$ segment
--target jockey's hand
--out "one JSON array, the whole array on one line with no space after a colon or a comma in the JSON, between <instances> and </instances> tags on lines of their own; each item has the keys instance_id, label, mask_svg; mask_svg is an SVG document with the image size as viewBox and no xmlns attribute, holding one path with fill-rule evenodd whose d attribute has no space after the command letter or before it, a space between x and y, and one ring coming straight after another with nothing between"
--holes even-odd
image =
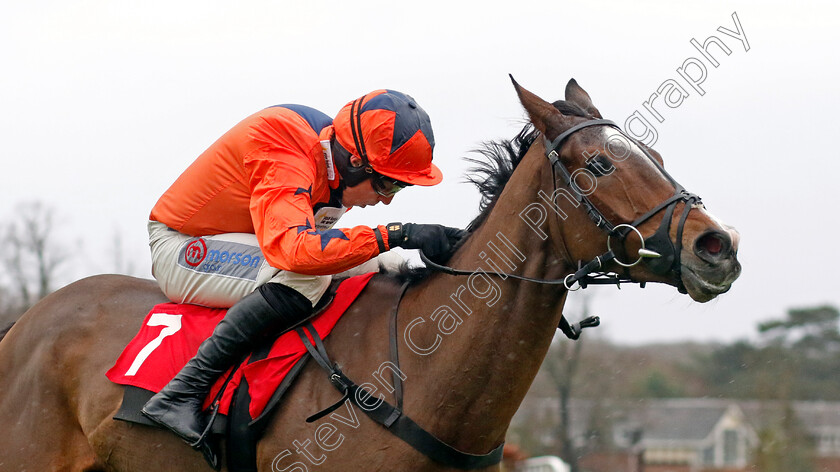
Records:
<instances>
[{"instance_id":1,"label":"jockey's hand","mask_svg":"<svg viewBox=\"0 0 840 472\"><path fill-rule=\"evenodd\" d=\"M462 229L433 224L391 223L387 225L389 247L397 246L407 249L419 249L431 260L438 263L442 263L449 259L453 250L457 245L468 233Z\"/></svg>"}]
</instances>

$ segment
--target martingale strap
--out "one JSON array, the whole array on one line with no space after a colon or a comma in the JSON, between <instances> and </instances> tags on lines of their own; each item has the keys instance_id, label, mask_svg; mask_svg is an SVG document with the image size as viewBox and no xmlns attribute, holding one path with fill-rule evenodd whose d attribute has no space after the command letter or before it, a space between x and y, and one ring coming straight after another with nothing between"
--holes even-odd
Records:
<instances>
[{"instance_id":1,"label":"martingale strap","mask_svg":"<svg viewBox=\"0 0 840 472\"><path fill-rule=\"evenodd\" d=\"M323 369L328 372L330 383L344 395L339 401L326 409L308 418L306 422L314 422L339 408L347 401L358 407L369 417L415 449L431 459L446 466L463 470L471 470L489 467L501 463L504 442L486 454L473 454L460 451L442 441L424 429L402 412L403 398L402 379L394 371L394 383L397 408L382 399L376 399L365 389L359 386L345 375L338 366L330 360L322 341L316 330L309 323L302 328L296 328L297 332L310 354ZM391 315L389 330L392 363L399 369L399 362L397 348L397 317L400 301L408 286L404 283Z\"/></svg>"}]
</instances>

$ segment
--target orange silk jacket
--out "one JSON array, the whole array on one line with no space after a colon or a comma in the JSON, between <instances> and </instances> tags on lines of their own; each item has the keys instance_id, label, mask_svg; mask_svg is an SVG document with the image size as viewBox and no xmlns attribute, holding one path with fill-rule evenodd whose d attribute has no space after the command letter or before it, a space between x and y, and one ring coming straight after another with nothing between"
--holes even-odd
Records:
<instances>
[{"instance_id":1,"label":"orange silk jacket","mask_svg":"<svg viewBox=\"0 0 840 472\"><path fill-rule=\"evenodd\" d=\"M300 105L280 105L257 112L239 123L201 154L161 197L152 210L150 218L184 234L200 236L239 232L255 234L266 260L275 268L304 274L321 275L337 273L362 263L378 255L380 251L374 231L380 231L387 251L387 232L384 226L333 229L332 225L345 210L339 203L339 175L332 162L330 172L320 141L329 140L333 132L331 119L319 111Z\"/></svg>"}]
</instances>

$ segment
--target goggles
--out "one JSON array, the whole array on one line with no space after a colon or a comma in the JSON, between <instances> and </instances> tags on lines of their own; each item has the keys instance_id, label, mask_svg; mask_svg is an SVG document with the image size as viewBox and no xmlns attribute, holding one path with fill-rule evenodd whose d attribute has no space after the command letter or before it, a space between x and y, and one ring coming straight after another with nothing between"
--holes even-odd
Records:
<instances>
[{"instance_id":1,"label":"goggles","mask_svg":"<svg viewBox=\"0 0 840 472\"><path fill-rule=\"evenodd\" d=\"M374 191L379 195L385 198L393 197L396 193L411 185L376 173L371 179L371 184Z\"/></svg>"}]
</instances>

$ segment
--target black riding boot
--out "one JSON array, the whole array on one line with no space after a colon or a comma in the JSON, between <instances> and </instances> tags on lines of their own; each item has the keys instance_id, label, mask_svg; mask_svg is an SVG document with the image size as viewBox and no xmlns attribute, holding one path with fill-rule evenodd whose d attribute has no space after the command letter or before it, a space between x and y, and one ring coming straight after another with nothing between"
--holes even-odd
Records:
<instances>
[{"instance_id":1,"label":"black riding boot","mask_svg":"<svg viewBox=\"0 0 840 472\"><path fill-rule=\"evenodd\" d=\"M293 289L277 283L270 283L262 286L236 303L218 324L212 335L201 344L197 353L167 385L147 402L142 410L142 414L172 431L196 449L201 449L208 461L213 461L207 454L214 455L203 443L203 434L208 422L202 413L203 402L215 381L229 368L253 348L255 342L269 335L278 335L303 321L312 314L312 304L308 299Z\"/></svg>"}]
</instances>

